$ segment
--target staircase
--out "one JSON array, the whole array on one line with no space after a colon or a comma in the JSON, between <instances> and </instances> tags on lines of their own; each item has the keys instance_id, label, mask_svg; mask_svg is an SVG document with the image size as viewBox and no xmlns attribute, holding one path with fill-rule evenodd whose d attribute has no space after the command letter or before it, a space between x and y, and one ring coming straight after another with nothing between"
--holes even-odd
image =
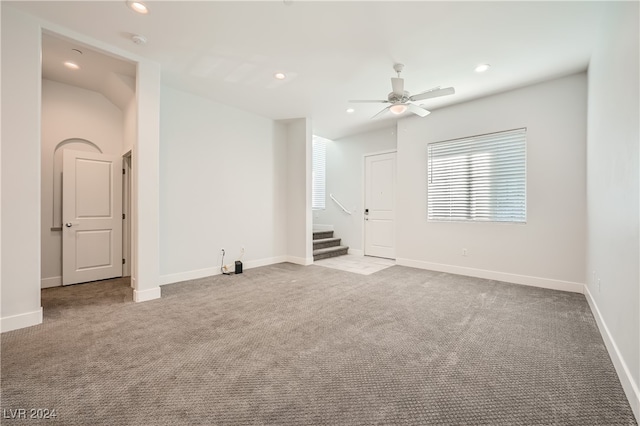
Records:
<instances>
[{"instance_id":1,"label":"staircase","mask_svg":"<svg viewBox=\"0 0 640 426\"><path fill-rule=\"evenodd\" d=\"M346 255L349 247L340 245L341 239L333 237L333 231L313 231L313 255L314 261L337 256Z\"/></svg>"}]
</instances>

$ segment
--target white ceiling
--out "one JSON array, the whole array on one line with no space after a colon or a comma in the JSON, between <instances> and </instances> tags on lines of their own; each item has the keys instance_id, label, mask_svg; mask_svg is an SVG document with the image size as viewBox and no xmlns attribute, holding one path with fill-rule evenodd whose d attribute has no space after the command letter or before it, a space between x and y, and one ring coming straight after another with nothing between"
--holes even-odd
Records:
<instances>
[{"instance_id":1,"label":"white ceiling","mask_svg":"<svg viewBox=\"0 0 640 426\"><path fill-rule=\"evenodd\" d=\"M349 99L384 99L391 90L390 78L395 76L392 67L395 62L405 63L405 89L416 93L438 86L457 88L455 95L424 101L425 108L433 109L586 69L588 64L600 13L606 2L579 1L563 2L502 2L368 1L346 2L280 0L252 2L184 1L147 1L149 15L140 15L129 9L124 0L72 2L2 2L34 15L160 63L163 83L276 120L311 116L315 134L334 139L349 134L387 125L396 118L388 115L376 120L369 120L382 106L378 104L355 104L356 113L346 114ZM134 32L148 38L147 45L135 45L129 38ZM478 74L472 70L479 63L491 63L489 72ZM289 76L285 81L275 80L272 75L280 70Z\"/></svg>"},{"instance_id":2,"label":"white ceiling","mask_svg":"<svg viewBox=\"0 0 640 426\"><path fill-rule=\"evenodd\" d=\"M42 76L47 79L95 91L101 93L121 109L124 109L135 93L135 79L136 67L133 63L116 58L97 51L77 42L44 32L42 39ZM67 60L80 66L80 70L70 70L64 64Z\"/></svg>"}]
</instances>

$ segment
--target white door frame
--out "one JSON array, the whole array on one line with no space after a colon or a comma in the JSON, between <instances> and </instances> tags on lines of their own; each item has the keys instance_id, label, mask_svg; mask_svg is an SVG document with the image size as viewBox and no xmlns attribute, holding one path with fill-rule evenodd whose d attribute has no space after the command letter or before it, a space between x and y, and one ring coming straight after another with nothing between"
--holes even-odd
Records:
<instances>
[{"instance_id":1,"label":"white door frame","mask_svg":"<svg viewBox=\"0 0 640 426\"><path fill-rule=\"evenodd\" d=\"M364 212L366 201L366 161L367 157L385 154L396 153L397 156L397 149L387 150L377 151L369 153L363 154L362 159L361 165L362 169L361 178L362 186L361 207L360 211L362 212L361 229L361 240L362 254L365 255L365 242L366 244Z\"/></svg>"},{"instance_id":2,"label":"white door frame","mask_svg":"<svg viewBox=\"0 0 640 426\"><path fill-rule=\"evenodd\" d=\"M136 64L136 135L133 141L132 154L131 197L131 240L132 244L131 281L134 289L133 300L139 302L161 298L159 283L159 243L158 236L159 210L158 194L159 178L159 103L161 70L159 64L127 51L57 25L44 24L40 28L41 35L45 32L86 45L91 48ZM40 112L42 105L42 92L38 101L38 124L41 124ZM39 260L32 265L41 272L41 265ZM38 164L41 168L42 159L38 156ZM41 69L39 75L38 85L41 78ZM39 303L40 293L37 297Z\"/></svg>"},{"instance_id":3,"label":"white door frame","mask_svg":"<svg viewBox=\"0 0 640 426\"><path fill-rule=\"evenodd\" d=\"M122 241L123 246L122 251L123 265L123 269L122 273L123 277L130 277L132 268L131 269L132 260L131 229L131 179L132 165L131 150L130 150L122 156L123 160L122 164L123 170L123 199L122 210L123 214Z\"/></svg>"}]
</instances>

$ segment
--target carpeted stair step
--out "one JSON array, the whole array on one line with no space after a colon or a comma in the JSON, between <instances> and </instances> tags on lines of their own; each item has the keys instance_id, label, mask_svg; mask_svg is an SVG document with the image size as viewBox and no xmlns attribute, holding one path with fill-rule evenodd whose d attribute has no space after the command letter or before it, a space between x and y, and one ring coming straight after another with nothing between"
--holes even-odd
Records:
<instances>
[{"instance_id":1,"label":"carpeted stair step","mask_svg":"<svg viewBox=\"0 0 640 426\"><path fill-rule=\"evenodd\" d=\"M331 247L314 250L313 253L314 260L318 260L333 257L344 255L348 253L348 246L335 246Z\"/></svg>"},{"instance_id":2,"label":"carpeted stair step","mask_svg":"<svg viewBox=\"0 0 640 426\"><path fill-rule=\"evenodd\" d=\"M317 239L313 240L313 250L316 250L331 247L340 246L341 238L326 238L322 239Z\"/></svg>"},{"instance_id":3,"label":"carpeted stair step","mask_svg":"<svg viewBox=\"0 0 640 426\"><path fill-rule=\"evenodd\" d=\"M333 231L313 231L313 240L324 239L333 237Z\"/></svg>"}]
</instances>

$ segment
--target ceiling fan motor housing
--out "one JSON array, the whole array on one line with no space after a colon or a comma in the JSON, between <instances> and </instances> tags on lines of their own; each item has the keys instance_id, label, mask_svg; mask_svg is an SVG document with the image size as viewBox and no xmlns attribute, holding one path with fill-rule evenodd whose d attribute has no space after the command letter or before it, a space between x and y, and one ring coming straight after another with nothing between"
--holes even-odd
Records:
<instances>
[{"instance_id":1,"label":"ceiling fan motor housing","mask_svg":"<svg viewBox=\"0 0 640 426\"><path fill-rule=\"evenodd\" d=\"M410 95L408 91L404 91L403 96L401 97L396 94L397 93L391 92L388 94L388 101L391 103L405 103L409 102L409 99Z\"/></svg>"}]
</instances>

